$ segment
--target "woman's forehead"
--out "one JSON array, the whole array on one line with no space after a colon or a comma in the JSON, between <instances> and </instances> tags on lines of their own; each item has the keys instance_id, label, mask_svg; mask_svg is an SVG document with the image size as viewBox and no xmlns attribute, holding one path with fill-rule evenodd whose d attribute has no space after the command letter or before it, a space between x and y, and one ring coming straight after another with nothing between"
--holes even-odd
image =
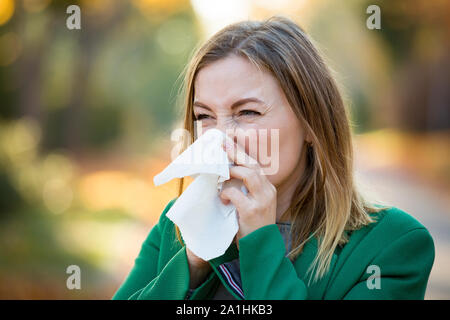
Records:
<instances>
[{"instance_id":1,"label":"woman's forehead","mask_svg":"<svg viewBox=\"0 0 450 320\"><path fill-rule=\"evenodd\" d=\"M194 101L198 101L204 104L217 105L231 105L237 100L255 96L263 101L269 94L273 99L273 95L278 93L278 88L275 80L268 72L263 72L245 58L237 57L231 57L219 60L201 69L198 73L194 83L195 89L195 94Z\"/></svg>"}]
</instances>

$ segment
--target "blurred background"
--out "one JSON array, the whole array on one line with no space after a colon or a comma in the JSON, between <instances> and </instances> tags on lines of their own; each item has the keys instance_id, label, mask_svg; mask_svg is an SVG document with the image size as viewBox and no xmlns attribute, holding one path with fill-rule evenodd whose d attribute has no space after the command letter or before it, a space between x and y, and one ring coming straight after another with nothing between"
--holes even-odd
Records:
<instances>
[{"instance_id":1,"label":"blurred background","mask_svg":"<svg viewBox=\"0 0 450 320\"><path fill-rule=\"evenodd\" d=\"M319 0L231 0L223 1L201 0L84 0L0 0L0 299L110 299L132 267L141 245L167 203L177 195L177 181L155 188L151 179L171 161L171 131L181 126L182 111L177 104L180 75L196 45L227 24L244 19L263 19L275 14L288 16L297 22L311 35L335 72L351 112L355 135L356 169L361 188L378 200L398 207L419 219L430 231L435 241L436 255L426 299L450 299L450 129L449 116L450 94L450 2L445 0L347 1ZM72 4L80 5L81 13L81 30L70 30L66 27L67 7ZM381 30L368 30L366 8L374 3L381 8ZM66 286L68 265L78 265L81 269L81 290L69 290Z\"/></svg>"}]
</instances>

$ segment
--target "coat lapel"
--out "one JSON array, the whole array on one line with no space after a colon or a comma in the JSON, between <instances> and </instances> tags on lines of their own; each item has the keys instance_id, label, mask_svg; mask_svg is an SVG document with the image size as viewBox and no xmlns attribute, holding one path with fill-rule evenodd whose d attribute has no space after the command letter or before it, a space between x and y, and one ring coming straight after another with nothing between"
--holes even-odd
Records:
<instances>
[{"instance_id":1,"label":"coat lapel","mask_svg":"<svg viewBox=\"0 0 450 320\"><path fill-rule=\"evenodd\" d=\"M305 283L308 289L308 300L312 300L323 299L326 291L327 286L329 282L335 266L337 261L338 256L334 252L332 258L328 272L319 280L313 283L313 277L310 270L308 274L308 269L311 265L318 252L318 242L316 237L312 237L305 245L302 252L293 263L297 273L298 277L302 279Z\"/></svg>"}]
</instances>

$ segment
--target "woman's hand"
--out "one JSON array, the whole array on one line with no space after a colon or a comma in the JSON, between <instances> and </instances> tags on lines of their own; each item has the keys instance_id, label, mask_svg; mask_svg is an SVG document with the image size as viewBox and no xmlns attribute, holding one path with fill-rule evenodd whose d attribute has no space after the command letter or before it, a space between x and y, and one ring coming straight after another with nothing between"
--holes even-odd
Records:
<instances>
[{"instance_id":1,"label":"woman's hand","mask_svg":"<svg viewBox=\"0 0 450 320\"><path fill-rule=\"evenodd\" d=\"M199 284L203 282L206 276L210 272L211 268L209 262L202 259L197 256L190 250L186 246L186 252L188 260L190 275L190 281L189 288L193 289L199 286Z\"/></svg>"},{"instance_id":2,"label":"woman's hand","mask_svg":"<svg viewBox=\"0 0 450 320\"><path fill-rule=\"evenodd\" d=\"M225 204L231 201L238 211L238 215L239 229L235 239L238 247L239 239L256 230L264 226L276 223L277 192L276 189L262 172L261 168L256 160L247 155L240 145L234 144L226 143L225 149L231 161L235 162L235 166L230 168L230 177L236 179L242 180L248 191L247 195L244 194L232 179L224 182L220 197Z\"/></svg>"}]
</instances>

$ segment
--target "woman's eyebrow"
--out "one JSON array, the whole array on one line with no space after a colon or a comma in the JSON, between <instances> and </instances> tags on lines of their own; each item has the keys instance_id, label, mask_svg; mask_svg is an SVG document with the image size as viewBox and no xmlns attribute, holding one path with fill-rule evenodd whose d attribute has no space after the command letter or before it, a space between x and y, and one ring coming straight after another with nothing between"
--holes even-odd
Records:
<instances>
[{"instance_id":1,"label":"woman's eyebrow","mask_svg":"<svg viewBox=\"0 0 450 320\"><path fill-rule=\"evenodd\" d=\"M242 105L247 103L252 102L263 104L265 103L259 99L255 97L250 97L248 98L244 98L239 100L235 102L231 105L231 109L234 109ZM207 110L212 111L208 106L199 101L194 101L193 106L195 106L207 109Z\"/></svg>"},{"instance_id":2,"label":"woman's eyebrow","mask_svg":"<svg viewBox=\"0 0 450 320\"><path fill-rule=\"evenodd\" d=\"M193 103L193 107L194 106L206 109L212 112L212 111L209 107L198 101L196 101Z\"/></svg>"}]
</instances>

